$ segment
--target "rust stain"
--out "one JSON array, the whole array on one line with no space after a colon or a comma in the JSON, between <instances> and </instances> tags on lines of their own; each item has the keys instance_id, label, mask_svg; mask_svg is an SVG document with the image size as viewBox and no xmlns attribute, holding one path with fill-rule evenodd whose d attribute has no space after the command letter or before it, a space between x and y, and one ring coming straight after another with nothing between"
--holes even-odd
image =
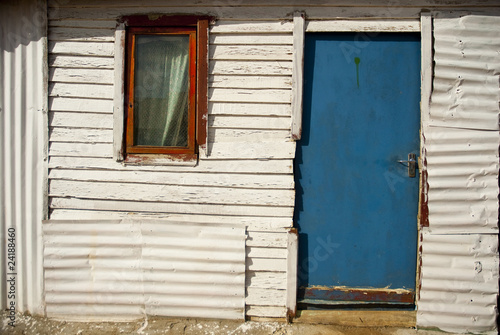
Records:
<instances>
[{"instance_id":1,"label":"rust stain","mask_svg":"<svg viewBox=\"0 0 500 335\"><path fill-rule=\"evenodd\" d=\"M342 301L373 302L378 302L382 303L387 302L391 302L407 304L413 304L415 300L415 293L413 290L399 289L391 289L385 288L381 289L371 288L350 288L342 286L336 287L314 286L312 287L299 289L299 297L309 299L327 300L336 301Z\"/></svg>"}]
</instances>

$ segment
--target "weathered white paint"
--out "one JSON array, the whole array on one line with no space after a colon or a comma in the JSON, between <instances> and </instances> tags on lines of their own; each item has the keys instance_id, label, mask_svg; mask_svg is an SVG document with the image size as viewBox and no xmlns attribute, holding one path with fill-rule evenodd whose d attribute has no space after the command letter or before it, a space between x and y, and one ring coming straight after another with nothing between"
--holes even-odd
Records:
<instances>
[{"instance_id":1,"label":"weathered white paint","mask_svg":"<svg viewBox=\"0 0 500 335\"><path fill-rule=\"evenodd\" d=\"M166 174L155 174L148 171L121 171L83 170L66 170L52 169L49 174L49 178L53 179L83 181L135 183L141 183L167 185L185 185L207 187L226 187L249 188L280 189L294 189L293 175L277 175L219 174L204 174L189 172L177 173L173 172Z\"/></svg>"},{"instance_id":2,"label":"weathered white paint","mask_svg":"<svg viewBox=\"0 0 500 335\"><path fill-rule=\"evenodd\" d=\"M216 75L254 75L280 76L292 75L292 62L288 61L275 60L269 61L264 61L210 61L210 73Z\"/></svg>"},{"instance_id":3,"label":"weathered white paint","mask_svg":"<svg viewBox=\"0 0 500 335\"><path fill-rule=\"evenodd\" d=\"M179 202L203 204L222 204L280 206L293 206L293 190L267 189L213 188L204 188L193 186L188 186L180 187L173 185L161 185L155 184L92 182L60 180L55 179L50 182L49 195L55 197L66 197L70 196L79 198L92 199L124 200L135 201Z\"/></svg>"},{"instance_id":4,"label":"weathered white paint","mask_svg":"<svg viewBox=\"0 0 500 335\"><path fill-rule=\"evenodd\" d=\"M56 97L84 98L107 99L112 99L113 97L114 90L112 85L96 84L81 84L53 82L49 86L49 96Z\"/></svg>"},{"instance_id":5,"label":"weathered white paint","mask_svg":"<svg viewBox=\"0 0 500 335\"><path fill-rule=\"evenodd\" d=\"M397 6L389 6L385 3L361 0L353 7L351 3L336 1L313 6L309 0L287 3L277 0L255 3L244 8L216 6L209 0L199 2L148 0L146 4L123 0L112 3L100 0L70 0L64 4L49 0L52 36L59 40L50 42L50 63L55 84L52 92L66 97L51 97L52 152L61 155L50 157L52 184L59 193L51 199L52 217L65 219L78 217L84 219L121 218L133 216L162 218L189 221L190 217L202 221L231 223L232 219L246 224L249 232L247 247L246 312L248 316L275 317L284 318L290 305L291 258L282 253L291 251L285 228L291 228L293 215L292 160L295 154L295 144L282 133L291 131L293 73L296 63L293 59L294 28L293 13L298 9L307 12L307 30L356 31L422 31L423 53L430 56L431 18L421 14L423 8L438 9L453 6L479 11L475 4L463 2L451 4L439 0L400 1ZM208 148L209 158L200 155L197 166L149 165L123 165L111 158L112 147L108 132L115 128L111 117L117 90L116 84L111 94L93 89L98 85L78 81L78 74L88 69L103 84L108 84L109 77L96 71L116 71L115 32L112 25L121 14L156 13L210 14L218 19L211 24L209 49L210 73ZM458 175L484 173L476 179L459 185L492 197L494 192L483 192L480 185L487 189L493 185L491 177L498 168L491 154L493 140L489 138L485 141L488 153L484 154L478 149L483 142L471 135L474 154L465 159L460 154L469 142L456 139L450 130L450 142L434 137L423 145L431 161L436 190L455 187L453 180ZM431 230L441 228L446 231L456 219L462 228L491 229L490 200L488 198L486 220L464 221L463 212L466 206L457 207L454 218L446 223L447 213L443 214ZM101 308L102 313L135 313L136 309L115 305ZM446 70L435 83L437 88L445 87L454 72ZM494 0L486 0L480 10L492 13L499 7ZM430 71L423 73L424 91L430 94ZM444 199L450 204L455 194L436 194ZM490 101L476 100L477 108L488 107ZM84 306L72 306L76 312L89 312ZM456 195L456 203L471 200ZM161 307L162 312L175 313L172 309ZM445 40L436 40L443 46L450 47ZM486 114L477 113L477 118L485 120ZM61 311L57 307L49 306L48 311ZM173 189L175 178L179 178L177 189ZM267 195L275 196L269 206ZM433 207L434 219L440 213ZM482 61L471 61L474 67ZM445 202L437 200L429 206ZM436 106L443 102L436 97ZM474 209L473 213L481 213L481 209ZM428 131L423 125L424 138ZM101 169L107 172L99 176Z\"/></svg>"},{"instance_id":6,"label":"weathered white paint","mask_svg":"<svg viewBox=\"0 0 500 335\"><path fill-rule=\"evenodd\" d=\"M113 125L113 118L112 114L92 113L84 113L62 112L56 112L52 111L49 115L50 125L53 127L63 127L84 128L107 129L112 129Z\"/></svg>"},{"instance_id":7,"label":"weathered white paint","mask_svg":"<svg viewBox=\"0 0 500 335\"><path fill-rule=\"evenodd\" d=\"M294 13L293 44L293 48L294 52L293 57L292 88L292 114L291 135L293 139L300 140L302 131L302 115L303 95L304 59L305 24L305 13L301 12L296 12Z\"/></svg>"},{"instance_id":8,"label":"weathered white paint","mask_svg":"<svg viewBox=\"0 0 500 335\"><path fill-rule=\"evenodd\" d=\"M498 261L498 182L499 160L498 150L500 141L498 130L499 104L498 73L500 69L491 51L500 50L497 32L500 22L497 16L458 16L445 18L434 18L434 73L433 88L429 106L430 87L427 80L430 70L428 61L423 69L422 128L424 143L423 155L427 174L427 196L429 215L429 228L424 228L421 246L421 285L418 304L417 327L435 327L448 331L496 334L496 316L499 272ZM425 16L422 21L422 28L429 35L430 18ZM423 44L426 54L431 55L428 42Z\"/></svg>"},{"instance_id":9,"label":"weathered white paint","mask_svg":"<svg viewBox=\"0 0 500 335\"><path fill-rule=\"evenodd\" d=\"M54 67L84 68L102 68L113 69L114 61L112 57L103 57L79 56L79 57L72 55L70 56L55 54L50 56L49 57L49 66Z\"/></svg>"},{"instance_id":10,"label":"weathered white paint","mask_svg":"<svg viewBox=\"0 0 500 335\"><path fill-rule=\"evenodd\" d=\"M93 99L69 98L49 97L49 105L50 111L55 112L55 111L62 112L68 111L75 112L82 112L105 113L113 113L113 100ZM85 123L80 126L84 127Z\"/></svg>"},{"instance_id":11,"label":"weathered white paint","mask_svg":"<svg viewBox=\"0 0 500 335\"><path fill-rule=\"evenodd\" d=\"M137 318L152 315L194 317L212 317L238 319L244 319L245 293L245 229L243 225L229 224L228 225L137 219L113 221L56 221L52 220L44 222L44 240L45 298L48 316L69 319L104 319ZM184 252L178 253L180 247Z\"/></svg>"},{"instance_id":12,"label":"weathered white paint","mask_svg":"<svg viewBox=\"0 0 500 335\"><path fill-rule=\"evenodd\" d=\"M49 134L52 141L59 142L80 142L87 143L85 142L96 143L111 143L113 136L113 131L109 129L99 129L77 128L72 128L52 127Z\"/></svg>"},{"instance_id":13,"label":"weathered white paint","mask_svg":"<svg viewBox=\"0 0 500 335\"><path fill-rule=\"evenodd\" d=\"M211 75L209 78L209 86L215 88L224 88L241 89L245 88L258 89L291 89L292 85L292 82L289 76L249 76L227 75Z\"/></svg>"},{"instance_id":14,"label":"weathered white paint","mask_svg":"<svg viewBox=\"0 0 500 335\"><path fill-rule=\"evenodd\" d=\"M419 19L407 20L392 19L390 20L328 20L316 21L312 20L307 22L306 27L306 32L327 32L331 31L344 32L421 32Z\"/></svg>"},{"instance_id":15,"label":"weathered white paint","mask_svg":"<svg viewBox=\"0 0 500 335\"><path fill-rule=\"evenodd\" d=\"M292 61L293 47L289 45L278 45L280 46L272 45L215 45L210 48L209 58L215 60L266 60L270 59L286 61Z\"/></svg>"},{"instance_id":16,"label":"weathered white paint","mask_svg":"<svg viewBox=\"0 0 500 335\"><path fill-rule=\"evenodd\" d=\"M430 125L437 126L499 131L499 105L500 95L498 74L500 70L500 61L498 54L500 47L500 36L498 32L500 25L500 16L477 16L472 15L463 17L435 19L434 24L434 35L435 39L434 54L435 67L434 72L434 81L430 115Z\"/></svg>"},{"instance_id":17,"label":"weathered white paint","mask_svg":"<svg viewBox=\"0 0 500 335\"><path fill-rule=\"evenodd\" d=\"M417 324L421 327L438 327L443 330L451 332L469 332L485 334L498 334L495 329L498 288L498 235L492 234L437 235L425 230L423 235L422 252L422 274L421 289L417 315Z\"/></svg>"},{"instance_id":18,"label":"weathered white paint","mask_svg":"<svg viewBox=\"0 0 500 335\"><path fill-rule=\"evenodd\" d=\"M63 55L66 54L78 55L89 56L114 56L114 47L112 43L95 43L87 42L83 43L79 42L68 42L64 41L52 42L52 40L49 44L49 52L54 55L59 54Z\"/></svg>"},{"instance_id":19,"label":"weathered white paint","mask_svg":"<svg viewBox=\"0 0 500 335\"><path fill-rule=\"evenodd\" d=\"M209 115L242 115L265 116L273 116L277 115L282 116L291 116L291 104L261 103L256 104L248 103L226 103L209 101Z\"/></svg>"},{"instance_id":20,"label":"weathered white paint","mask_svg":"<svg viewBox=\"0 0 500 335\"><path fill-rule=\"evenodd\" d=\"M0 137L0 242L0 307L4 310L14 307L16 312L26 312L40 315L44 315L43 288L43 248L41 236L42 221L48 213L47 194L47 145L48 141L47 102L47 82L48 72L46 60L47 48L46 32L47 28L46 10L47 4L42 0L23 0L14 2L0 2ZM8 233L15 229L14 246L8 244L13 242ZM15 283L6 281L15 276ZM5 318L5 324L14 320ZM15 289L11 290L10 284L15 284ZM14 264L7 263L12 260L14 255ZM15 297L11 297L14 290ZM9 249L14 249L14 254Z\"/></svg>"},{"instance_id":21,"label":"weathered white paint","mask_svg":"<svg viewBox=\"0 0 500 335\"><path fill-rule=\"evenodd\" d=\"M84 83L107 84L113 84L113 70L105 69L79 69L57 68L51 68L49 74L49 80L53 82L72 83Z\"/></svg>"},{"instance_id":22,"label":"weathered white paint","mask_svg":"<svg viewBox=\"0 0 500 335\"><path fill-rule=\"evenodd\" d=\"M294 317L296 313L297 309L297 291L298 285L297 281L298 275L298 234L297 230L292 230L288 232L287 249L288 252L287 257L287 269L286 273L287 277L286 282L287 290L286 288L287 296L286 302L287 312L287 318L290 322L290 318Z\"/></svg>"},{"instance_id":23,"label":"weathered white paint","mask_svg":"<svg viewBox=\"0 0 500 335\"><path fill-rule=\"evenodd\" d=\"M113 158L118 161L122 161L124 158L123 153L124 115L125 93L125 46L126 34L124 25L120 24L116 29L115 34L114 55L115 53L114 76L114 93L113 102L114 106L113 113Z\"/></svg>"},{"instance_id":24,"label":"weathered white paint","mask_svg":"<svg viewBox=\"0 0 500 335\"><path fill-rule=\"evenodd\" d=\"M292 32L293 26L293 22L265 21L242 21L219 20L211 27L210 34L221 33L225 34L238 33L245 33L249 34L262 33L288 33Z\"/></svg>"},{"instance_id":25,"label":"weathered white paint","mask_svg":"<svg viewBox=\"0 0 500 335\"><path fill-rule=\"evenodd\" d=\"M65 27L63 28L55 27L51 27L49 34L49 39L52 41L71 41L94 42L110 42L114 40L114 33L113 29L98 29L94 28L90 29L80 28L82 27L76 28Z\"/></svg>"},{"instance_id":26,"label":"weathered white paint","mask_svg":"<svg viewBox=\"0 0 500 335\"><path fill-rule=\"evenodd\" d=\"M190 213L191 214L201 214L221 216L227 215L262 216L290 218L293 214L293 206L277 207L227 204L227 205L192 203L173 203L147 202L116 200L103 200L64 198L52 197L50 203L52 209L65 209L100 210L102 217L106 217L114 215L113 211L119 211L129 213L154 213L157 215ZM86 212L77 210L76 214Z\"/></svg>"},{"instance_id":27,"label":"weathered white paint","mask_svg":"<svg viewBox=\"0 0 500 335\"><path fill-rule=\"evenodd\" d=\"M210 116L209 121L209 127L216 128L243 129L258 129L281 130L288 130L290 127L290 117L278 117L240 116Z\"/></svg>"}]
</instances>

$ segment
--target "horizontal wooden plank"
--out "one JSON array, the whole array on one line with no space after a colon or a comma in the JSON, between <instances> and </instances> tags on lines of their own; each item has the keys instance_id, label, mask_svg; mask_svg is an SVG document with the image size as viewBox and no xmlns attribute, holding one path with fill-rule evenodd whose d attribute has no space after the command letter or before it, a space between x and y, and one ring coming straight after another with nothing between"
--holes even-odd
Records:
<instances>
[{"instance_id":1,"label":"horizontal wooden plank","mask_svg":"<svg viewBox=\"0 0 500 335\"><path fill-rule=\"evenodd\" d=\"M415 327L416 323L416 311L395 311L387 310L383 311L375 310L302 310L297 312L297 316L293 322L295 323L314 324L337 325L352 327L402 327L406 328Z\"/></svg>"},{"instance_id":2,"label":"horizontal wooden plank","mask_svg":"<svg viewBox=\"0 0 500 335\"><path fill-rule=\"evenodd\" d=\"M216 88L250 89L291 89L292 81L291 76L252 76L230 75L209 75L209 87Z\"/></svg>"},{"instance_id":3,"label":"horizontal wooden plank","mask_svg":"<svg viewBox=\"0 0 500 335\"><path fill-rule=\"evenodd\" d=\"M294 185L293 175L259 175L237 174L205 174L193 172L194 173L154 173L146 171L113 171L91 170L68 170L52 169L49 174L49 179L56 179L80 181L84 181L136 183L158 184L162 185L195 186L209 187L211 186L220 187L243 188L280 189L293 189Z\"/></svg>"},{"instance_id":4,"label":"horizontal wooden plank","mask_svg":"<svg viewBox=\"0 0 500 335\"><path fill-rule=\"evenodd\" d=\"M112 29L116 28L117 24L116 20L49 20L49 29L53 27L77 28L99 28Z\"/></svg>"},{"instance_id":5,"label":"horizontal wooden plank","mask_svg":"<svg viewBox=\"0 0 500 335\"><path fill-rule=\"evenodd\" d=\"M283 248L287 248L287 242L288 236L287 232L282 232L278 233L274 232L249 232L247 242L247 246L252 247L262 247Z\"/></svg>"},{"instance_id":6,"label":"horizontal wooden plank","mask_svg":"<svg viewBox=\"0 0 500 335\"><path fill-rule=\"evenodd\" d=\"M246 250L247 256L247 257L254 258L276 258L285 259L287 256L287 249L285 248L278 248L256 247L248 246Z\"/></svg>"},{"instance_id":7,"label":"horizontal wooden plank","mask_svg":"<svg viewBox=\"0 0 500 335\"><path fill-rule=\"evenodd\" d=\"M260 142L281 142L286 141L291 139L291 137L289 129L283 130L273 130L251 129L236 129L214 128L210 128L208 134L208 138L209 142L253 142L251 141Z\"/></svg>"},{"instance_id":8,"label":"horizontal wooden plank","mask_svg":"<svg viewBox=\"0 0 500 335\"><path fill-rule=\"evenodd\" d=\"M291 31L290 33L276 34L214 34L209 36L210 44L217 45L292 45L293 43Z\"/></svg>"},{"instance_id":9,"label":"horizontal wooden plank","mask_svg":"<svg viewBox=\"0 0 500 335\"><path fill-rule=\"evenodd\" d=\"M245 159L249 158L262 159L291 159L295 157L295 142L272 142L254 143L217 143L209 144L209 148L210 156L205 159Z\"/></svg>"},{"instance_id":10,"label":"horizontal wooden plank","mask_svg":"<svg viewBox=\"0 0 500 335\"><path fill-rule=\"evenodd\" d=\"M49 72L49 81L53 82L76 83L83 83L106 84L114 84L114 70L106 69L82 69L60 68L51 68Z\"/></svg>"},{"instance_id":11,"label":"horizontal wooden plank","mask_svg":"<svg viewBox=\"0 0 500 335\"><path fill-rule=\"evenodd\" d=\"M292 61L293 47L289 45L211 45L209 49L209 58L213 60L273 60Z\"/></svg>"},{"instance_id":12,"label":"horizontal wooden plank","mask_svg":"<svg viewBox=\"0 0 500 335\"><path fill-rule=\"evenodd\" d=\"M205 15L208 13L213 13L212 15L229 20L233 19L246 20L258 19L259 20L290 20L293 12L297 10L297 6L280 4L276 6L267 6L245 7L238 11L234 6L206 7L200 7L199 5L189 6L183 4L178 7L162 7L166 4L163 2L157 6L153 4L150 6L137 6L137 3L130 7L125 7L118 1L115 8L102 5L100 7L106 7L106 11L101 8L66 8L58 7L49 9L48 14L49 20L56 19L115 19L123 15L129 15L167 12L172 13L177 13ZM307 7L307 14L309 19L359 18L386 18L390 17L409 18L418 18L421 12L421 7L415 7L406 8L402 7L388 7L386 3L379 3L379 7L373 7L373 3L365 7L353 7L351 3L331 10L322 6Z\"/></svg>"},{"instance_id":13,"label":"horizontal wooden plank","mask_svg":"<svg viewBox=\"0 0 500 335\"><path fill-rule=\"evenodd\" d=\"M93 29L86 28L50 27L49 30L49 34L48 39L54 41L75 41L98 42L114 42L114 29L92 28Z\"/></svg>"},{"instance_id":14,"label":"horizontal wooden plank","mask_svg":"<svg viewBox=\"0 0 500 335\"><path fill-rule=\"evenodd\" d=\"M81 56L114 56L114 43L110 43L76 42L54 41L49 41L49 53L54 54Z\"/></svg>"},{"instance_id":15,"label":"horizontal wooden plank","mask_svg":"<svg viewBox=\"0 0 500 335\"><path fill-rule=\"evenodd\" d=\"M246 289L246 293L245 304L248 305L273 306L286 306L286 290L267 289L255 288L250 287Z\"/></svg>"},{"instance_id":16,"label":"horizontal wooden plank","mask_svg":"<svg viewBox=\"0 0 500 335\"><path fill-rule=\"evenodd\" d=\"M113 69L114 65L114 59L111 57L102 57L80 56L69 56L65 55L51 54L49 57L49 66L54 67L80 68L102 68Z\"/></svg>"},{"instance_id":17,"label":"horizontal wooden plank","mask_svg":"<svg viewBox=\"0 0 500 335\"><path fill-rule=\"evenodd\" d=\"M87 199L62 198L53 197L49 200L51 208L54 214L57 209L66 210L75 210L75 213L88 214L88 211L108 211L109 215L105 217L113 218L113 212L124 212L130 216L142 213L154 215L157 219L163 213L167 216L173 214L192 214L215 215L219 216L226 215L235 215L276 217L291 218L293 214L293 207L252 206L238 205L193 204L177 203L142 202L132 201L97 200ZM77 218L86 218L86 216L77 216ZM103 218L100 213L98 218Z\"/></svg>"},{"instance_id":18,"label":"horizontal wooden plank","mask_svg":"<svg viewBox=\"0 0 500 335\"><path fill-rule=\"evenodd\" d=\"M49 86L49 96L56 97L88 98L107 99L113 99L114 89L112 85L83 84L79 83L78 84L68 83L51 83Z\"/></svg>"},{"instance_id":19,"label":"horizontal wooden plank","mask_svg":"<svg viewBox=\"0 0 500 335\"><path fill-rule=\"evenodd\" d=\"M289 117L273 116L266 117L244 116L209 116L209 127L219 128L242 129L259 129L288 130L290 129L291 121Z\"/></svg>"},{"instance_id":20,"label":"horizontal wooden plank","mask_svg":"<svg viewBox=\"0 0 500 335\"><path fill-rule=\"evenodd\" d=\"M65 156L88 157L112 157L112 143L77 143L55 142L51 142L49 146L49 156Z\"/></svg>"},{"instance_id":21,"label":"horizontal wooden plank","mask_svg":"<svg viewBox=\"0 0 500 335\"><path fill-rule=\"evenodd\" d=\"M288 5L286 6L318 7L323 10L327 10L328 8L352 6L352 1L346 0L334 0L321 2L313 0L290 0L286 1L280 0L262 0L260 1L253 1L251 3L236 3L231 7L234 11L239 6L245 9L253 7L263 8L270 10L274 7ZM187 8L194 7L213 10L214 0L169 0L167 3L163 0L149 0L148 3L152 6L162 6L166 9L173 6L186 6ZM402 7L411 6L454 6L458 5L471 6L475 4L463 0L452 2L445 0L398 0L397 5ZM104 0L88 0L84 3L86 7L109 7L114 8L123 6L134 7L142 5L134 0L122 0L110 3ZM67 0L63 1L51 0L48 7L60 8L69 7L81 7L81 0ZM362 6L374 6L388 7L387 2L374 0L358 0L355 5ZM482 0L481 5L499 5L495 0Z\"/></svg>"},{"instance_id":22,"label":"horizontal wooden plank","mask_svg":"<svg viewBox=\"0 0 500 335\"><path fill-rule=\"evenodd\" d=\"M273 231L286 229L292 226L292 217L267 217L263 216L221 215L178 213L132 213L124 211L85 210L75 209L55 209L51 214L51 220L74 220L78 219L89 220L96 220L132 219L167 219L172 221L183 222L209 223L234 225L235 224L241 224L246 226L247 230L256 231Z\"/></svg>"},{"instance_id":23,"label":"horizontal wooden plank","mask_svg":"<svg viewBox=\"0 0 500 335\"><path fill-rule=\"evenodd\" d=\"M108 129L97 129L77 128L73 128L51 127L49 135L49 141L64 142L76 142L99 143L112 143L113 139L113 134L112 130Z\"/></svg>"},{"instance_id":24,"label":"horizontal wooden plank","mask_svg":"<svg viewBox=\"0 0 500 335\"><path fill-rule=\"evenodd\" d=\"M271 103L235 103L215 102L211 101L213 102L209 102L209 115L259 115L270 116L274 115L281 116L291 116L291 105L288 103L279 104Z\"/></svg>"},{"instance_id":25,"label":"horizontal wooden plank","mask_svg":"<svg viewBox=\"0 0 500 335\"><path fill-rule=\"evenodd\" d=\"M306 21L306 32L361 32L365 31L370 32L420 32L420 20L416 19L411 20L343 20L321 21ZM369 39L370 35L365 37Z\"/></svg>"},{"instance_id":26,"label":"horizontal wooden plank","mask_svg":"<svg viewBox=\"0 0 500 335\"><path fill-rule=\"evenodd\" d=\"M246 265L247 271L254 271L258 272L262 271L267 272L271 271L274 272L281 272L286 273L287 269L287 259L261 258L247 258Z\"/></svg>"},{"instance_id":27,"label":"horizontal wooden plank","mask_svg":"<svg viewBox=\"0 0 500 335\"><path fill-rule=\"evenodd\" d=\"M285 318L287 314L287 308L284 306L257 306L247 305L246 308L246 316L254 317L269 318Z\"/></svg>"},{"instance_id":28,"label":"horizontal wooden plank","mask_svg":"<svg viewBox=\"0 0 500 335\"><path fill-rule=\"evenodd\" d=\"M293 163L291 159L275 160L260 160L250 159L228 160L206 160L200 159L199 164L194 167L190 166L146 165L125 165L112 159L101 158L69 157L51 157L49 161L49 168L84 169L118 170L164 172L191 172L195 171L201 173L237 173L260 174L293 174Z\"/></svg>"},{"instance_id":29,"label":"horizontal wooden plank","mask_svg":"<svg viewBox=\"0 0 500 335\"><path fill-rule=\"evenodd\" d=\"M213 88L209 88L209 102L230 102L253 103L291 103L291 90L267 89L239 89Z\"/></svg>"},{"instance_id":30,"label":"horizontal wooden plank","mask_svg":"<svg viewBox=\"0 0 500 335\"><path fill-rule=\"evenodd\" d=\"M269 289L286 289L286 272L263 272L247 271L246 276L246 287L258 288Z\"/></svg>"},{"instance_id":31,"label":"horizontal wooden plank","mask_svg":"<svg viewBox=\"0 0 500 335\"><path fill-rule=\"evenodd\" d=\"M113 123L113 114L83 113L59 112L50 112L49 115L49 126L54 127L65 127L88 128L112 129Z\"/></svg>"},{"instance_id":32,"label":"horizontal wooden plank","mask_svg":"<svg viewBox=\"0 0 500 335\"><path fill-rule=\"evenodd\" d=\"M113 113L113 101L108 99L109 100L101 99L85 99L77 98L55 97L49 97L49 110L52 111L81 112L104 113Z\"/></svg>"},{"instance_id":33,"label":"horizontal wooden plank","mask_svg":"<svg viewBox=\"0 0 500 335\"><path fill-rule=\"evenodd\" d=\"M167 211L163 213L159 212L141 212L96 210L82 209L62 209L54 208L50 216L52 220L74 220L78 219L89 220L101 219L99 220L122 219L165 219L172 220L207 223L211 222L225 224L242 224L253 231L269 231L291 226L293 218L276 216L272 217L256 216L258 217L247 216L243 213L236 214L235 208L241 208L240 212L245 212L241 209L252 206L226 206L232 210L233 215L227 215L224 213L219 214L173 213ZM217 209L213 207L220 207L220 205L213 205L212 211ZM89 202L91 200L81 200L81 202ZM57 197L53 202L58 203ZM98 201L93 204L98 204L102 201ZM163 207L164 212L166 207Z\"/></svg>"},{"instance_id":34,"label":"horizontal wooden plank","mask_svg":"<svg viewBox=\"0 0 500 335\"><path fill-rule=\"evenodd\" d=\"M238 33L247 33L251 34L258 33L281 33L286 32L291 33L293 28L293 23L286 21L238 21L222 20L218 20L215 24L211 26L210 31L211 34L216 34L221 33L225 34Z\"/></svg>"},{"instance_id":35,"label":"horizontal wooden plank","mask_svg":"<svg viewBox=\"0 0 500 335\"><path fill-rule=\"evenodd\" d=\"M273 76L277 75L280 76L291 76L292 72L292 61L239 61L211 60L209 66L209 73L213 75L250 75Z\"/></svg>"},{"instance_id":36,"label":"horizontal wooden plank","mask_svg":"<svg viewBox=\"0 0 500 335\"><path fill-rule=\"evenodd\" d=\"M273 206L294 206L294 190L269 190L208 187L165 185L160 185L124 183L88 182L60 180L50 180L49 195L59 197L73 197L91 199L118 200L162 202L196 203L215 204L252 205ZM274 239L270 236L263 242L260 235L252 240L255 245L282 247L278 235Z\"/></svg>"}]
</instances>

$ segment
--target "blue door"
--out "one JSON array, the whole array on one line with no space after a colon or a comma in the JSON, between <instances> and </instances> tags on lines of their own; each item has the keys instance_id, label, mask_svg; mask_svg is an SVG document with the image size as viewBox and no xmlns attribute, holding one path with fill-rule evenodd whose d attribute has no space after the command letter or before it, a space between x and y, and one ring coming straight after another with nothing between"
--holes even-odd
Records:
<instances>
[{"instance_id":1,"label":"blue door","mask_svg":"<svg viewBox=\"0 0 500 335\"><path fill-rule=\"evenodd\" d=\"M409 159L409 154L415 155L418 160L420 119L420 35L408 33L387 34L319 33L306 35L303 133L298 145L295 167L297 194L295 217L299 232L298 302L310 304L347 304L360 303L413 305L415 293L417 249L417 217L419 186L418 172L412 177L408 165L415 166Z\"/></svg>"}]
</instances>

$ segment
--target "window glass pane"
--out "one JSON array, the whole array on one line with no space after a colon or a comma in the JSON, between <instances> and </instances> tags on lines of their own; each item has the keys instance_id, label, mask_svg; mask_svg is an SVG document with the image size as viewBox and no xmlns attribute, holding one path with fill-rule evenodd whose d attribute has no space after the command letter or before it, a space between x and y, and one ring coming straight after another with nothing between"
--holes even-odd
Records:
<instances>
[{"instance_id":1,"label":"window glass pane","mask_svg":"<svg viewBox=\"0 0 500 335\"><path fill-rule=\"evenodd\" d=\"M189 91L189 35L136 35L135 46L134 111L134 131L135 145L164 146L186 147L188 143L188 113Z\"/></svg>"}]
</instances>

